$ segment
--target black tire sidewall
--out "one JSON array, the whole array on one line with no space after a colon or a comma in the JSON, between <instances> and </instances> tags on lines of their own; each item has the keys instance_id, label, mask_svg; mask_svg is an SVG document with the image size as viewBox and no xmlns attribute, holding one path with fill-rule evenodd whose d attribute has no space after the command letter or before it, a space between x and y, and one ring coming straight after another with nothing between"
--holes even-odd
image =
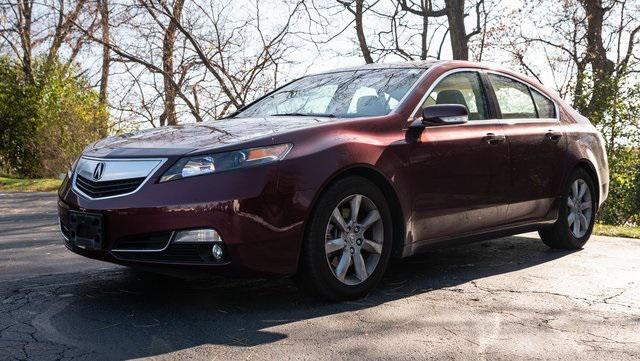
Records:
<instances>
[{"instance_id":1,"label":"black tire sidewall","mask_svg":"<svg viewBox=\"0 0 640 361\"><path fill-rule=\"evenodd\" d=\"M307 268L320 294L331 299L352 299L362 297L379 282L383 275L391 254L393 230L391 212L385 196L375 184L361 177L348 177L337 181L322 194L312 215L310 228L305 240ZM346 285L339 281L333 274L326 259L325 248L325 239L326 227L333 211L340 201L354 194L360 194L370 199L377 207L382 219L384 231L384 236L382 254L374 272L362 283L355 285Z\"/></svg>"}]
</instances>

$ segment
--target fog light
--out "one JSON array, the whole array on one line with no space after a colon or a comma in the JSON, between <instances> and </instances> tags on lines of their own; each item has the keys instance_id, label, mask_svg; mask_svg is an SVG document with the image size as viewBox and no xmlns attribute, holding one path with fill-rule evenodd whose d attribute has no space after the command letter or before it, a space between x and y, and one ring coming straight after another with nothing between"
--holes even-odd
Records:
<instances>
[{"instance_id":1,"label":"fog light","mask_svg":"<svg viewBox=\"0 0 640 361\"><path fill-rule=\"evenodd\" d=\"M212 247L212 254L214 258L218 261L220 261L223 257L224 254L223 251L222 247L218 244L214 244Z\"/></svg>"},{"instance_id":2,"label":"fog light","mask_svg":"<svg viewBox=\"0 0 640 361\"><path fill-rule=\"evenodd\" d=\"M222 239L216 231L212 229L201 229L195 230L177 231L172 242L176 243L194 243L217 242L222 242Z\"/></svg>"}]
</instances>

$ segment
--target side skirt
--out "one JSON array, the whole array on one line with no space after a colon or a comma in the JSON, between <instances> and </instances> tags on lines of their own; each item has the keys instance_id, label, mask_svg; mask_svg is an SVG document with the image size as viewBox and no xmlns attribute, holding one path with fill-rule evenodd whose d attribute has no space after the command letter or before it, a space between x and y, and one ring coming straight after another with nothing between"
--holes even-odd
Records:
<instances>
[{"instance_id":1,"label":"side skirt","mask_svg":"<svg viewBox=\"0 0 640 361\"><path fill-rule=\"evenodd\" d=\"M553 225L556 220L542 220L544 221L529 222L498 227L494 228L478 233L457 236L430 240L421 241L405 245L399 258L404 258L431 250L478 242L498 238L529 232L536 231Z\"/></svg>"}]
</instances>

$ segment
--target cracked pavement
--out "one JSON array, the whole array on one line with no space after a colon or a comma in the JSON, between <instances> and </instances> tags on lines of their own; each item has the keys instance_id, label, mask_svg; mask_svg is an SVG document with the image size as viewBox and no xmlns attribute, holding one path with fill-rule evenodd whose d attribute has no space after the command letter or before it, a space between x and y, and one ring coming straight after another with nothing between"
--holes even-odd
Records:
<instances>
[{"instance_id":1,"label":"cracked pavement","mask_svg":"<svg viewBox=\"0 0 640 361\"><path fill-rule=\"evenodd\" d=\"M289 280L235 279L189 281L147 274L77 256L66 251L57 233L54 193L0 194L0 360L90 360L142 358L173 359L401 359L494 359L636 360L640 358L640 240L594 236L581 252L549 251L533 233L437 251L392 264L382 284L366 298L356 302L334 303L319 302L300 293Z\"/></svg>"}]
</instances>

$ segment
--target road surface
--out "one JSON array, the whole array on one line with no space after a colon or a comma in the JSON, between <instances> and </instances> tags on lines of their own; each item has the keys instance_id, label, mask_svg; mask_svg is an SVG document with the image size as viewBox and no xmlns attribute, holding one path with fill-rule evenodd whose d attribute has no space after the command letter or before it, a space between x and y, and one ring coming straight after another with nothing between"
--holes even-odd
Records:
<instances>
[{"instance_id":1,"label":"road surface","mask_svg":"<svg viewBox=\"0 0 640 361\"><path fill-rule=\"evenodd\" d=\"M356 302L323 303L301 294L289 280L235 280L189 281L137 273L122 267L78 257L65 249L56 230L55 195L46 193L26 194L0 194L0 359L69 360L123 359L153 357L159 359L392 359L405 360L444 359L551 359L584 360L619 359L636 360L640 358L640 241L620 238L593 237L583 251L549 251L533 233L438 251L392 264L381 286L366 298Z\"/></svg>"}]
</instances>

